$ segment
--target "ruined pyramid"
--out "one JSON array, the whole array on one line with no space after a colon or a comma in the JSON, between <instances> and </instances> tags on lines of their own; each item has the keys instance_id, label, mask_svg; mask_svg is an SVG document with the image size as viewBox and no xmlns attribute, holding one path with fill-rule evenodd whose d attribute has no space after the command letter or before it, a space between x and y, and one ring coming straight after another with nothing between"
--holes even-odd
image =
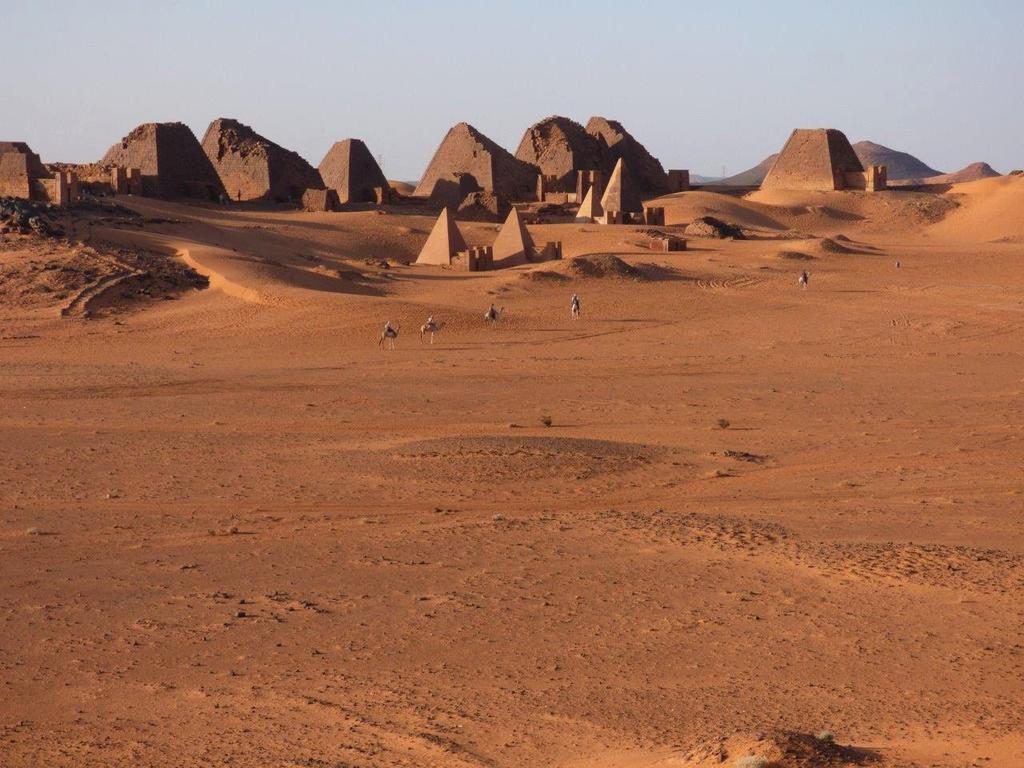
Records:
<instances>
[{"instance_id":1,"label":"ruined pyramid","mask_svg":"<svg viewBox=\"0 0 1024 768\"><path fill-rule=\"evenodd\" d=\"M493 192L507 201L530 199L534 194L538 169L519 160L464 121L451 128L437 150L416 189L415 195L429 198L436 204L456 208L469 193L480 191Z\"/></svg>"},{"instance_id":2,"label":"ruined pyramid","mask_svg":"<svg viewBox=\"0 0 1024 768\"><path fill-rule=\"evenodd\" d=\"M594 191L594 187L591 187L586 194L582 203L576 215L575 223L593 223L604 215L601 205L595 198Z\"/></svg>"},{"instance_id":3,"label":"ruined pyramid","mask_svg":"<svg viewBox=\"0 0 1024 768\"><path fill-rule=\"evenodd\" d=\"M334 144L319 165L319 172L326 186L335 190L341 203L355 203L376 202L375 188L380 187L387 191L389 184L380 167L364 142L359 139L345 139Z\"/></svg>"},{"instance_id":4,"label":"ruined pyramid","mask_svg":"<svg viewBox=\"0 0 1024 768\"><path fill-rule=\"evenodd\" d=\"M641 199L624 160L620 158L615 165L601 201L601 206L604 215L609 212L632 213L642 213L643 208Z\"/></svg>"},{"instance_id":5,"label":"ruined pyramid","mask_svg":"<svg viewBox=\"0 0 1024 768\"><path fill-rule=\"evenodd\" d=\"M493 256L495 268L507 267L525 263L533 259L535 252L535 247L528 231L521 219L517 209L513 207L503 225L493 245Z\"/></svg>"},{"instance_id":6,"label":"ruined pyramid","mask_svg":"<svg viewBox=\"0 0 1024 768\"><path fill-rule=\"evenodd\" d=\"M846 173L864 173L864 168L847 138L841 131L834 129L795 129L791 135L760 186L764 190L772 189L793 190L839 190L847 187Z\"/></svg>"},{"instance_id":7,"label":"ruined pyramid","mask_svg":"<svg viewBox=\"0 0 1024 768\"><path fill-rule=\"evenodd\" d=\"M602 168L601 148L596 138L587 132L582 125L566 117L552 116L540 121L527 129L516 152L516 158L539 167L541 173L549 177L553 176L557 179L549 189L555 191L573 192L576 188L578 170L598 170Z\"/></svg>"},{"instance_id":8,"label":"ruined pyramid","mask_svg":"<svg viewBox=\"0 0 1024 768\"><path fill-rule=\"evenodd\" d=\"M217 173L229 199L237 201L274 201L281 202L301 199L306 189L320 189L324 187L318 172L302 157L255 132L252 128L234 119L218 118L209 125L202 142L202 148Z\"/></svg>"},{"instance_id":9,"label":"ruined pyramid","mask_svg":"<svg viewBox=\"0 0 1024 768\"><path fill-rule=\"evenodd\" d=\"M466 251L468 247L447 207L445 207L441 212L428 238L416 259L416 264L447 265L451 264L454 255L461 251Z\"/></svg>"},{"instance_id":10,"label":"ruined pyramid","mask_svg":"<svg viewBox=\"0 0 1024 768\"><path fill-rule=\"evenodd\" d=\"M142 177L142 191L144 195L165 198L188 197L215 199L225 191L216 171L189 127L181 122L171 123L149 123L138 126L118 143L111 147L99 163L105 167L140 168Z\"/></svg>"},{"instance_id":11,"label":"ruined pyramid","mask_svg":"<svg viewBox=\"0 0 1024 768\"><path fill-rule=\"evenodd\" d=\"M595 116L588 121L586 130L599 145L602 161L600 168L607 176L620 160L624 160L629 169L638 194L651 197L667 194L670 190L668 177L661 163L617 121Z\"/></svg>"}]
</instances>

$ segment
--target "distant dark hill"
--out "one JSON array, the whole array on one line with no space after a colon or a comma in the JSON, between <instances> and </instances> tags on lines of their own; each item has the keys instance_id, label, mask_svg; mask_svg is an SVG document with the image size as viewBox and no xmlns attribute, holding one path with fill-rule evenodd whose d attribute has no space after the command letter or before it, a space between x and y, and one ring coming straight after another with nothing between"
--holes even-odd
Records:
<instances>
[{"instance_id":1,"label":"distant dark hill","mask_svg":"<svg viewBox=\"0 0 1024 768\"><path fill-rule=\"evenodd\" d=\"M759 186L778 157L778 152L771 155L757 165L743 172L721 180L717 183L724 186Z\"/></svg>"},{"instance_id":2,"label":"distant dark hill","mask_svg":"<svg viewBox=\"0 0 1024 768\"><path fill-rule=\"evenodd\" d=\"M975 162L960 170L952 173L914 179L899 180L896 185L937 185L961 183L1002 176L986 162Z\"/></svg>"},{"instance_id":3,"label":"distant dark hill","mask_svg":"<svg viewBox=\"0 0 1024 768\"><path fill-rule=\"evenodd\" d=\"M889 180L919 179L942 175L943 172L931 168L917 158L905 152L894 150L870 141L862 141L853 145L854 150L863 165L887 165L887 176Z\"/></svg>"}]
</instances>

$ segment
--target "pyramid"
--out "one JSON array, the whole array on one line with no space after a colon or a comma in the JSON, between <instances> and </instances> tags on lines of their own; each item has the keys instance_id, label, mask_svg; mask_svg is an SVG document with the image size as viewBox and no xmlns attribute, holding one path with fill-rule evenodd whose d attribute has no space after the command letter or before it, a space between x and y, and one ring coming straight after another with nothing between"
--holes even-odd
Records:
<instances>
[{"instance_id":1,"label":"pyramid","mask_svg":"<svg viewBox=\"0 0 1024 768\"><path fill-rule=\"evenodd\" d=\"M517 209L513 207L503 225L493 245L494 267L507 267L525 263L533 258L535 249L531 236L519 216Z\"/></svg>"},{"instance_id":2,"label":"pyramid","mask_svg":"<svg viewBox=\"0 0 1024 768\"><path fill-rule=\"evenodd\" d=\"M630 170L638 194L650 197L659 196L670 192L668 177L661 163L617 121L595 116L588 121L586 130L599 145L602 159L601 169L607 175L620 160L624 160Z\"/></svg>"},{"instance_id":3,"label":"pyramid","mask_svg":"<svg viewBox=\"0 0 1024 768\"><path fill-rule=\"evenodd\" d=\"M320 174L326 186L337 191L338 197L341 203L360 203L376 201L375 187L381 187L388 190L389 184L377 162L363 141L356 139L345 139L334 144L319 165Z\"/></svg>"},{"instance_id":4,"label":"pyramid","mask_svg":"<svg viewBox=\"0 0 1024 768\"><path fill-rule=\"evenodd\" d=\"M560 116L552 116L540 121L527 129L516 152L517 159L536 165L544 176L557 178L551 190L570 192L576 189L577 174L578 170L599 170L601 166L601 149L598 141L579 124L568 118Z\"/></svg>"},{"instance_id":5,"label":"pyramid","mask_svg":"<svg viewBox=\"0 0 1024 768\"><path fill-rule=\"evenodd\" d=\"M478 191L492 192L507 200L531 199L534 194L538 169L519 160L469 124L462 122L451 128L436 152L415 191L415 196L428 197L436 204L454 208L470 193Z\"/></svg>"},{"instance_id":6,"label":"pyramid","mask_svg":"<svg viewBox=\"0 0 1024 768\"><path fill-rule=\"evenodd\" d=\"M834 129L795 129L761 184L762 190L774 189L793 190L839 190L846 187L845 173L864 173L864 168L847 138L841 131Z\"/></svg>"},{"instance_id":7,"label":"pyramid","mask_svg":"<svg viewBox=\"0 0 1024 768\"><path fill-rule=\"evenodd\" d=\"M99 163L106 167L140 168L142 177L142 191L144 195L164 198L191 197L214 199L224 192L219 176L190 128L182 123L149 123L138 126L118 143L111 147Z\"/></svg>"},{"instance_id":8,"label":"pyramid","mask_svg":"<svg viewBox=\"0 0 1024 768\"><path fill-rule=\"evenodd\" d=\"M217 173L229 199L237 201L284 201L301 199L305 190L323 188L319 174L309 163L296 153L286 149L257 133L250 127L230 118L218 118L209 125L202 141L202 148Z\"/></svg>"},{"instance_id":9,"label":"pyramid","mask_svg":"<svg viewBox=\"0 0 1024 768\"><path fill-rule=\"evenodd\" d=\"M466 243L446 206L441 212L426 242L420 252L415 263L420 264L445 265L451 264L453 256L458 252L468 250Z\"/></svg>"},{"instance_id":10,"label":"pyramid","mask_svg":"<svg viewBox=\"0 0 1024 768\"><path fill-rule=\"evenodd\" d=\"M599 201L595 201L594 190L592 186L588 191L576 215L575 221L578 223L593 223L605 214Z\"/></svg>"},{"instance_id":11,"label":"pyramid","mask_svg":"<svg viewBox=\"0 0 1024 768\"><path fill-rule=\"evenodd\" d=\"M643 209L641 199L634 186L632 179L623 159L620 158L615 165L601 201L601 207L604 213L611 211L626 213L641 213Z\"/></svg>"}]
</instances>

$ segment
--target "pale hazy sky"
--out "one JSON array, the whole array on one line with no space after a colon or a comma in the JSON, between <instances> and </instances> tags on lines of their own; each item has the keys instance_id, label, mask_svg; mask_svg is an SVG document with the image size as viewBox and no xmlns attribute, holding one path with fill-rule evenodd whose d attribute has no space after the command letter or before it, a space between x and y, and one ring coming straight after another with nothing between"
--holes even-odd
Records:
<instances>
[{"instance_id":1,"label":"pale hazy sky","mask_svg":"<svg viewBox=\"0 0 1024 768\"><path fill-rule=\"evenodd\" d=\"M984 159L1003 172L1024 166L1024 38L1024 4L1008 0L852 2L620 2L561 0L410 2L210 2L170 0L157 4L109 0L1 0L0 23L6 32L0 51L0 140L26 140L45 161L93 162L135 125L151 121L183 120L201 137L208 123L218 116L235 117L317 165L333 141L347 136L364 138L391 178L417 179L449 126L464 119L513 152L527 125L556 112L584 122L594 113L619 120L667 166L709 175L740 172L779 149L793 127L838 127L853 141L867 139L910 152L944 172Z\"/></svg>"}]
</instances>

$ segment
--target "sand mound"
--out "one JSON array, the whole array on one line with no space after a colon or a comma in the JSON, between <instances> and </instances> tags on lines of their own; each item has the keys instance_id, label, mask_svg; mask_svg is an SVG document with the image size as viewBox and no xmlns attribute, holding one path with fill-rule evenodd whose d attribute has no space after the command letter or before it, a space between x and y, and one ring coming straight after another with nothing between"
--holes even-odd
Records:
<instances>
[{"instance_id":1,"label":"sand mound","mask_svg":"<svg viewBox=\"0 0 1024 768\"><path fill-rule=\"evenodd\" d=\"M1019 242L1024 236L1024 218L1020 214L1024 207L1024 176L1007 176L982 180L954 186L947 196L960 205L959 209L929 229L929 235L963 241L988 242L996 241Z\"/></svg>"},{"instance_id":2,"label":"sand mound","mask_svg":"<svg viewBox=\"0 0 1024 768\"><path fill-rule=\"evenodd\" d=\"M719 239L745 239L742 230L738 227L711 216L703 216L693 221L685 228L684 233L689 236L696 237L705 237Z\"/></svg>"},{"instance_id":3,"label":"sand mound","mask_svg":"<svg viewBox=\"0 0 1024 768\"><path fill-rule=\"evenodd\" d=\"M422 440L404 445L391 453L391 460L401 465L403 472L433 478L445 475L472 481L486 479L489 483L501 478L517 481L566 476L591 476L604 473L625 471L648 463L660 452L657 448L631 443L562 437L508 436L457 437Z\"/></svg>"},{"instance_id":4,"label":"sand mound","mask_svg":"<svg viewBox=\"0 0 1024 768\"><path fill-rule=\"evenodd\" d=\"M808 253L790 250L780 250L774 254L776 258L784 260L804 261L813 260L816 258Z\"/></svg>"},{"instance_id":5,"label":"sand mound","mask_svg":"<svg viewBox=\"0 0 1024 768\"><path fill-rule=\"evenodd\" d=\"M884 765L883 759L877 754L868 750L836 745L828 732L815 735L780 730L761 734L743 734L721 739L701 745L683 757L682 765L686 768L851 768L855 766Z\"/></svg>"},{"instance_id":6,"label":"sand mound","mask_svg":"<svg viewBox=\"0 0 1024 768\"><path fill-rule=\"evenodd\" d=\"M862 251L846 245L831 238L822 238L816 245L822 252L833 254L849 254L862 253Z\"/></svg>"},{"instance_id":7,"label":"sand mound","mask_svg":"<svg viewBox=\"0 0 1024 768\"><path fill-rule=\"evenodd\" d=\"M577 277L597 279L614 278L642 279L643 275L640 269L628 264L620 258L611 254L595 254L591 255L575 257L564 262L564 266L568 273Z\"/></svg>"},{"instance_id":8,"label":"sand mound","mask_svg":"<svg viewBox=\"0 0 1024 768\"><path fill-rule=\"evenodd\" d=\"M647 204L665 208L665 225L687 224L701 217L710 216L726 221L743 228L781 230L788 228L771 206L755 201L726 194L703 191L691 191L659 197Z\"/></svg>"},{"instance_id":9,"label":"sand mound","mask_svg":"<svg viewBox=\"0 0 1024 768\"><path fill-rule=\"evenodd\" d=\"M882 233L900 235L935 224L956 209L957 201L946 195L913 191L893 191L870 193L850 191L769 190L751 193L744 198L745 203L757 203L787 229L811 233L821 236L832 236L840 231L854 228L859 232Z\"/></svg>"}]
</instances>

